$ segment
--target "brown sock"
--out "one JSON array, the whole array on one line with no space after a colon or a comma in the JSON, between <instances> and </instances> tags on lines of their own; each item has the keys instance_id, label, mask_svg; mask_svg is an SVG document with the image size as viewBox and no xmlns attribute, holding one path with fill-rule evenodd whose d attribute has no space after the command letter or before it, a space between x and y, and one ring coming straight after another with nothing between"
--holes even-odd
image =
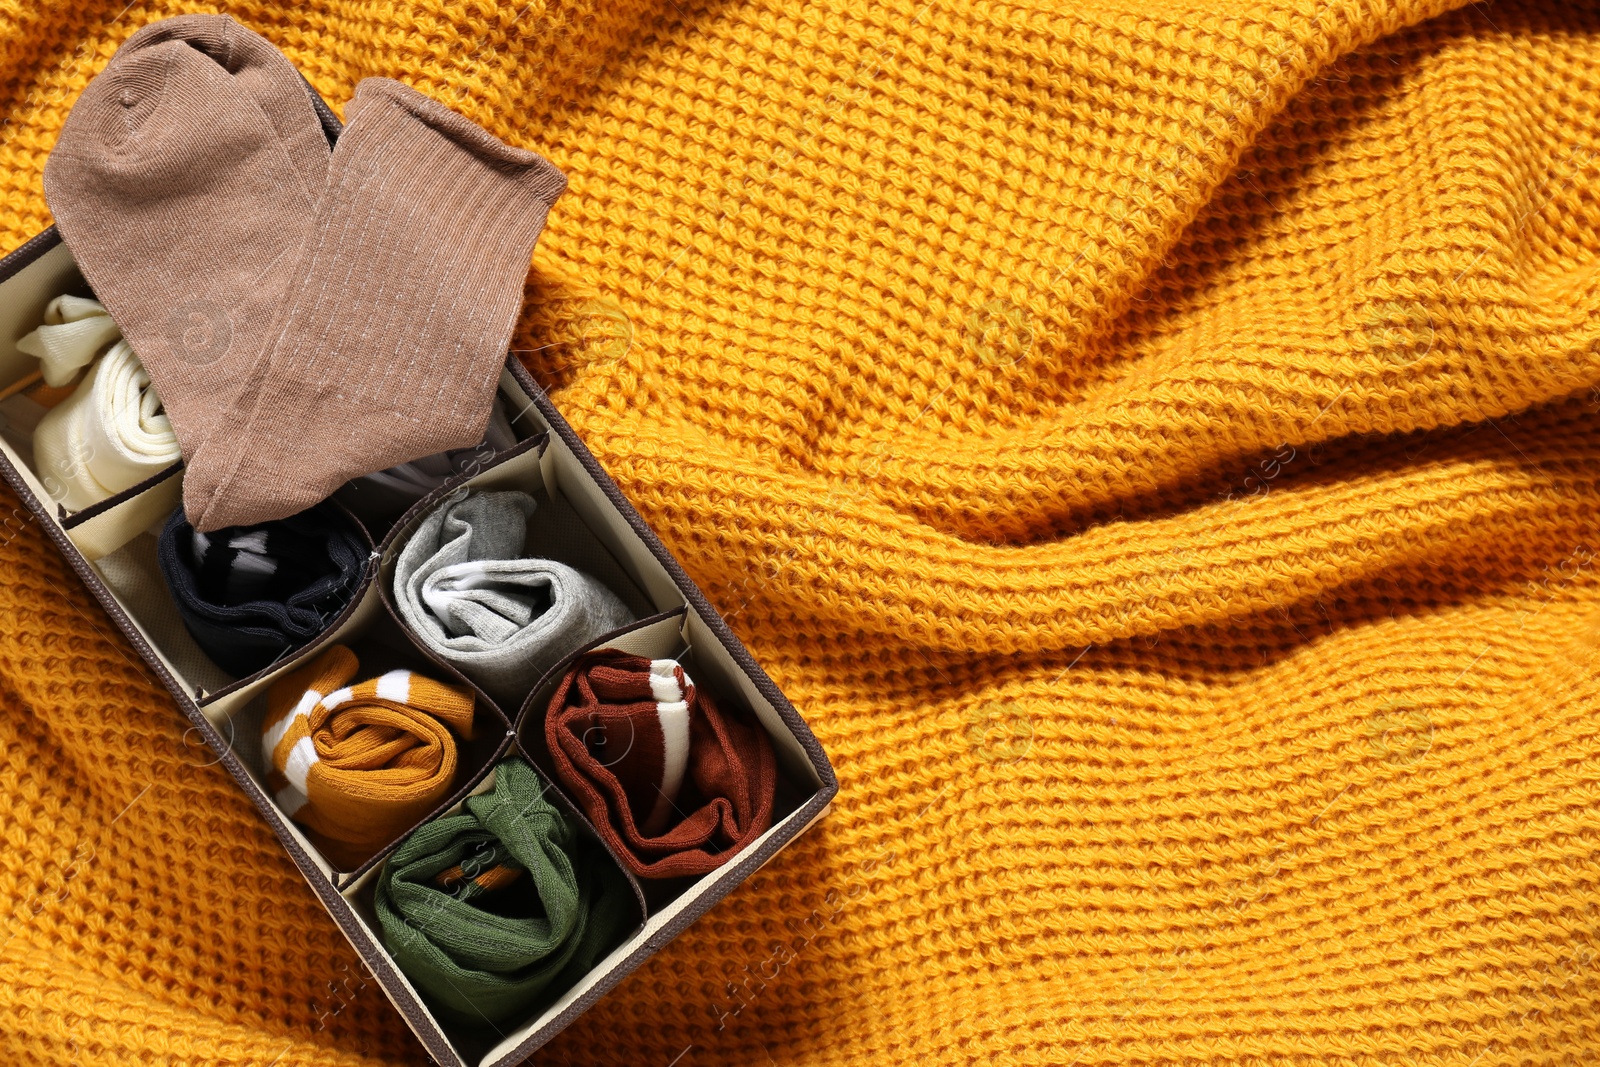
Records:
<instances>
[{"instance_id":1,"label":"brown sock","mask_svg":"<svg viewBox=\"0 0 1600 1067\"><path fill-rule=\"evenodd\" d=\"M187 463L183 498L190 521L201 531L280 518L319 502L351 478L480 440L484 432L534 247L549 208L566 186L558 169L534 153L506 145L463 117L395 80L376 78L362 81L346 111L347 126L337 142L312 232L305 241L266 356L228 419L230 431L207 439Z\"/></svg>"},{"instance_id":2,"label":"brown sock","mask_svg":"<svg viewBox=\"0 0 1600 1067\"><path fill-rule=\"evenodd\" d=\"M325 179L330 152L304 83L287 59L269 42L224 16L194 15L163 20L134 33L74 104L44 171L45 194L61 233L89 284L117 321L156 385L185 457L193 456L256 369Z\"/></svg>"}]
</instances>

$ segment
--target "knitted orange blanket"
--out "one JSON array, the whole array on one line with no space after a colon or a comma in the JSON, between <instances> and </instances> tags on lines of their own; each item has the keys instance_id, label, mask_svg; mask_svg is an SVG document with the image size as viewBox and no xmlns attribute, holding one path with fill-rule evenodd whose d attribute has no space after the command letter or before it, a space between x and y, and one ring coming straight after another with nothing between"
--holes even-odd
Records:
<instances>
[{"instance_id":1,"label":"knitted orange blanket","mask_svg":"<svg viewBox=\"0 0 1600 1067\"><path fill-rule=\"evenodd\" d=\"M843 791L829 819L644 967L537 1057L543 1064L711 1065L1558 1064L1600 1060L1600 10L1590 3L1219 2L699 1L387 4L332 0L225 8L270 38L336 103L365 75L401 78L561 166L571 181L537 252L515 348L812 724L837 765ZM32 523L0 497L0 1060L33 1063L391 1064L421 1053L267 831ZM200 6L87 0L0 9L0 235L12 246L48 224L39 173L71 101L122 40L144 22Z\"/></svg>"}]
</instances>

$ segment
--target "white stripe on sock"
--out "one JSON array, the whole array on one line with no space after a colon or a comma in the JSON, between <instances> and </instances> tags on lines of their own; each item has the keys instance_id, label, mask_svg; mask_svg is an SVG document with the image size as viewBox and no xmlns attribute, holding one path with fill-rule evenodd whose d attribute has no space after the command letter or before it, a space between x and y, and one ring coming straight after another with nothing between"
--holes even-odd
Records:
<instances>
[{"instance_id":1,"label":"white stripe on sock","mask_svg":"<svg viewBox=\"0 0 1600 1067\"><path fill-rule=\"evenodd\" d=\"M272 557L255 553L241 552L235 555L232 564L233 570L239 573L262 578L271 576L277 571L278 562Z\"/></svg>"},{"instance_id":2,"label":"white stripe on sock","mask_svg":"<svg viewBox=\"0 0 1600 1067\"><path fill-rule=\"evenodd\" d=\"M300 791L292 786L287 786L274 794L274 800L278 807L288 816L293 818L307 802L307 797Z\"/></svg>"},{"instance_id":3,"label":"white stripe on sock","mask_svg":"<svg viewBox=\"0 0 1600 1067\"><path fill-rule=\"evenodd\" d=\"M264 554L266 550L267 530L256 530L245 533L233 535L228 542L229 547L244 552L259 554Z\"/></svg>"},{"instance_id":4,"label":"white stripe on sock","mask_svg":"<svg viewBox=\"0 0 1600 1067\"><path fill-rule=\"evenodd\" d=\"M319 760L312 739L308 736L301 739L294 745L285 761L283 773L290 783L303 794L308 794L307 777L310 770Z\"/></svg>"},{"instance_id":5,"label":"white stripe on sock","mask_svg":"<svg viewBox=\"0 0 1600 1067\"><path fill-rule=\"evenodd\" d=\"M308 716L322 698L322 694L314 690L308 689L292 711L273 724L263 735L263 750L268 762L272 761L273 755L295 719L300 716Z\"/></svg>"},{"instance_id":6,"label":"white stripe on sock","mask_svg":"<svg viewBox=\"0 0 1600 1067\"><path fill-rule=\"evenodd\" d=\"M407 670L395 670L382 675L377 681L376 693L378 698L404 704L409 702L411 677L411 672Z\"/></svg>"},{"instance_id":7,"label":"white stripe on sock","mask_svg":"<svg viewBox=\"0 0 1600 1067\"><path fill-rule=\"evenodd\" d=\"M684 692L677 679L676 674L679 666L675 660L669 659L651 660L650 681L653 697L659 703L667 703L684 700Z\"/></svg>"},{"instance_id":8,"label":"white stripe on sock","mask_svg":"<svg viewBox=\"0 0 1600 1067\"><path fill-rule=\"evenodd\" d=\"M670 823L674 804L686 773L690 746L690 725L685 686L691 683L686 673L682 674L684 685L680 685L678 678L681 669L675 660L652 660L650 680L653 694L657 701L657 714L663 742L663 779L658 785L658 795L650 815L641 830L646 835L660 834Z\"/></svg>"}]
</instances>

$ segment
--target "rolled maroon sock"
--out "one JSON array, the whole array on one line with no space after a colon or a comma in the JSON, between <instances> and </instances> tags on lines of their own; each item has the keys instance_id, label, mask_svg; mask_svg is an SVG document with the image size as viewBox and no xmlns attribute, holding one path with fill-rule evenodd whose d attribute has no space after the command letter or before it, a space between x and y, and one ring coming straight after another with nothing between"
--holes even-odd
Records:
<instances>
[{"instance_id":1,"label":"rolled maroon sock","mask_svg":"<svg viewBox=\"0 0 1600 1067\"><path fill-rule=\"evenodd\" d=\"M674 659L651 660L612 649L602 649L580 656L552 696L545 722L546 739L558 780L636 877L653 879L700 875L712 871L764 832L771 823L778 769L770 740L760 726L724 712L707 692L697 687Z\"/></svg>"}]
</instances>

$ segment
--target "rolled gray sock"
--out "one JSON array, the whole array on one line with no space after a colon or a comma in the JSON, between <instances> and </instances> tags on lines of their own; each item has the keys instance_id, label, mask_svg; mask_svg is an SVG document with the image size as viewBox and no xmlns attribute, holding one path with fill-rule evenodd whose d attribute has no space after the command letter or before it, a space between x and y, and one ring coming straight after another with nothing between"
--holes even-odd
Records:
<instances>
[{"instance_id":1,"label":"rolled gray sock","mask_svg":"<svg viewBox=\"0 0 1600 1067\"><path fill-rule=\"evenodd\" d=\"M449 500L426 517L404 545L397 562L393 590L399 612L413 633L431 649L483 688L506 712L514 714L539 678L566 655L635 618L618 597L597 579L558 561L522 557L528 519L537 505L530 495L516 491L476 491Z\"/></svg>"}]
</instances>

